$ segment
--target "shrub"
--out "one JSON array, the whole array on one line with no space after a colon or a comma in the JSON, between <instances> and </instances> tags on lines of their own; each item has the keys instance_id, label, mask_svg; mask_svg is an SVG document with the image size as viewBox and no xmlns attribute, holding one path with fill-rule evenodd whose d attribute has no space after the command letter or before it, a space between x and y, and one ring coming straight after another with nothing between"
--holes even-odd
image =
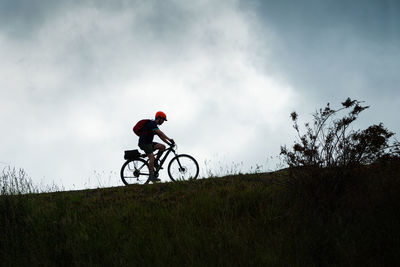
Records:
<instances>
[{"instance_id":1,"label":"shrub","mask_svg":"<svg viewBox=\"0 0 400 267\"><path fill-rule=\"evenodd\" d=\"M394 133L385 128L383 124L371 125L367 129L354 131L348 127L358 118L360 113L370 107L362 105L362 101L348 99L342 103L342 107L337 109L331 109L329 102L324 109L320 109L313 114L313 124L305 123L306 133L301 135L298 123L298 115L295 111L291 113L291 118L293 122L293 126L298 135L298 140L296 140L292 150L289 149L285 146L281 146L281 154L289 167L307 166L322 167L338 167L372 163L384 159L400 158L400 143L396 140L390 143L390 139L394 136ZM341 112L347 110L347 114L340 118L335 118Z\"/></svg>"}]
</instances>

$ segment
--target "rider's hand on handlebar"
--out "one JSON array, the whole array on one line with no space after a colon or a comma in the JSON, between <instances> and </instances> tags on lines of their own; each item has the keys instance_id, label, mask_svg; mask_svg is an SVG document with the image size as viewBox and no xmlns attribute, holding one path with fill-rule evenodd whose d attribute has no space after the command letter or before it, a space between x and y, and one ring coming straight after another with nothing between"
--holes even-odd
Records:
<instances>
[{"instance_id":1,"label":"rider's hand on handlebar","mask_svg":"<svg viewBox=\"0 0 400 267\"><path fill-rule=\"evenodd\" d=\"M170 145L172 146L176 144L175 143L173 139L168 140L170 141Z\"/></svg>"}]
</instances>

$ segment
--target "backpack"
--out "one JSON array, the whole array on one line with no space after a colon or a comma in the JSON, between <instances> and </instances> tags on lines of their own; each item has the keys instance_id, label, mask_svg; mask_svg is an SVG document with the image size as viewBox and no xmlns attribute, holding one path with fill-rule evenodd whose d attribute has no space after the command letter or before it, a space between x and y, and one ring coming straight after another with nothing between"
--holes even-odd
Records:
<instances>
[{"instance_id":1,"label":"backpack","mask_svg":"<svg viewBox=\"0 0 400 267\"><path fill-rule=\"evenodd\" d=\"M145 133L144 128L145 124L146 124L151 120L147 119L143 119L143 120L138 121L134 127L133 126L133 131L136 135L140 137L142 135Z\"/></svg>"}]
</instances>

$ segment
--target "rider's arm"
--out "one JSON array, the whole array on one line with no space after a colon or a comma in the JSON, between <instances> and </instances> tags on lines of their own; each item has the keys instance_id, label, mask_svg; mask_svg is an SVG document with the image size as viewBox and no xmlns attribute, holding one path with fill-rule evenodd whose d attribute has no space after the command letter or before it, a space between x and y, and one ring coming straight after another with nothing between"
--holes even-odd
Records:
<instances>
[{"instance_id":1,"label":"rider's arm","mask_svg":"<svg viewBox=\"0 0 400 267\"><path fill-rule=\"evenodd\" d=\"M156 131L155 129L155 133L165 142L169 144L172 143L174 143L174 140L166 136L161 130L157 129Z\"/></svg>"}]
</instances>

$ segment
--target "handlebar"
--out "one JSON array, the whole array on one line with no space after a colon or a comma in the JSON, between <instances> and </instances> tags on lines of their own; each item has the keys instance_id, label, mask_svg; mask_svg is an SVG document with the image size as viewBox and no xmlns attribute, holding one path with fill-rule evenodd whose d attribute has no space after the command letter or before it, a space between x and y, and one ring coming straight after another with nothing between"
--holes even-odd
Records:
<instances>
[{"instance_id":1,"label":"handlebar","mask_svg":"<svg viewBox=\"0 0 400 267\"><path fill-rule=\"evenodd\" d=\"M174 142L172 142L168 144L170 149L174 149L173 150L177 149L177 144Z\"/></svg>"}]
</instances>

